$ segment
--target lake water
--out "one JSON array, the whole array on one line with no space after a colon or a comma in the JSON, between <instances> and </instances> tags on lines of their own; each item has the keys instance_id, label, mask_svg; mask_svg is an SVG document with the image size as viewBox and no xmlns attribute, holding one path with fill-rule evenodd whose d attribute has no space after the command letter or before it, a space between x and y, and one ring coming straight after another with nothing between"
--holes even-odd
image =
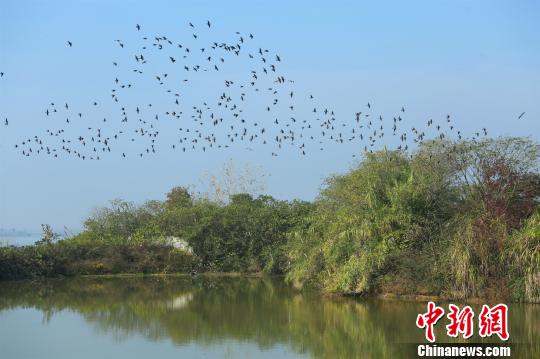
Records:
<instances>
[{"instance_id":1,"label":"lake water","mask_svg":"<svg viewBox=\"0 0 540 359\"><path fill-rule=\"evenodd\" d=\"M0 235L0 246L7 246L11 245L18 246L32 245L37 241L41 240L41 234L28 234L30 235L20 236L16 236Z\"/></svg>"},{"instance_id":2,"label":"lake water","mask_svg":"<svg viewBox=\"0 0 540 359\"><path fill-rule=\"evenodd\" d=\"M299 292L284 284L281 278L257 278L201 276L193 278L186 276L152 276L140 277L79 278L30 282L0 282L0 358L130 358L400 358L415 357L416 347L413 343L425 342L422 331L414 326L417 313L425 312L426 303L323 297L312 291ZM514 357L540 358L540 305L511 305L509 310L510 340ZM437 334L441 342L451 342L444 332L444 323L437 326ZM480 342L476 337L466 342Z\"/></svg>"}]
</instances>

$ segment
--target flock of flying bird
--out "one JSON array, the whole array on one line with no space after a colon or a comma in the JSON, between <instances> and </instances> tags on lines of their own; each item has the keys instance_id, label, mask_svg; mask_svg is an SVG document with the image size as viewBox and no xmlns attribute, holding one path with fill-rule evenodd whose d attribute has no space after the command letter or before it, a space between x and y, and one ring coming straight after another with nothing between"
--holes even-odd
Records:
<instances>
[{"instance_id":1,"label":"flock of flying bird","mask_svg":"<svg viewBox=\"0 0 540 359\"><path fill-rule=\"evenodd\" d=\"M398 149L406 151L413 142L418 144L429 138L452 138L465 139L465 135L455 127L450 114L438 124L429 118L424 128L413 127L405 129L405 108L401 107L393 117L388 119L373 113L370 102L345 120L338 120L334 110L320 105L312 94L298 94L294 87L294 82L280 71L281 57L267 49L255 45L255 35L236 32L232 41L223 42L204 41L213 32L212 24L208 21L200 27L188 22L186 28L191 34L182 43L164 35L144 36L140 24L135 26L140 43L133 44L117 39L116 45L126 61L110 61L116 72L108 97L112 103L106 106L93 100L86 103L92 109L84 112L76 109L68 102L52 101L43 112L44 118L51 123L44 135L26 138L13 146L24 156L44 154L56 157L70 155L83 160L98 160L112 152L123 157L132 156L143 157L152 155L164 148L182 152L215 150L239 145L253 152L253 146L266 146L273 157L278 155L282 148L288 145L305 155L311 150L323 151L331 144L358 143L357 150L373 151L385 136L392 135L399 140ZM207 96L214 91L215 98L195 99L191 96L197 87ZM146 97L153 91L158 94L153 102L136 102L133 97ZM100 107L117 112L113 115L97 115ZM487 134L487 129L483 128L469 139L475 140ZM67 47L72 48L74 43L67 40ZM8 126L10 121L6 118L3 125ZM218 86L207 84L218 81Z\"/></svg>"}]
</instances>

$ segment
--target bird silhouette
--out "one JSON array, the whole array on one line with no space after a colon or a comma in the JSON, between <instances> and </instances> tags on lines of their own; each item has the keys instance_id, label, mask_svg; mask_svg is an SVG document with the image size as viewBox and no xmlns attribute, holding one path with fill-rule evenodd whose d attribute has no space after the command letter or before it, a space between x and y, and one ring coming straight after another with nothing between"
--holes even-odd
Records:
<instances>
[{"instance_id":1,"label":"bird silhouette","mask_svg":"<svg viewBox=\"0 0 540 359\"><path fill-rule=\"evenodd\" d=\"M111 86L104 95L110 99L113 107L99 106L105 101L97 98L85 103L93 105L90 109L77 106L75 101L66 102L60 115L53 101L44 110L49 125L44 135L24 140L15 144L24 156L49 155L57 159L59 154L83 160L99 160L108 154L118 151L125 159L130 153L139 158L154 156L162 150L207 153L212 151L232 149L235 145L247 150L265 149L274 158L287 147L304 157L314 150L324 151L328 146L349 144L370 153L380 146L386 146L385 140L390 132L398 143L398 149L406 151L413 144L418 145L430 137L444 139L451 135L462 139L465 135L459 130L455 131L448 114L445 120L428 119L426 129L419 126L406 126L405 105L389 116L382 116L370 100L362 110L338 116L332 107L316 99L312 92L299 91L294 82L282 68L283 58L274 51L256 43L254 34L243 35L238 31L218 41L211 22L206 20L207 32L194 34L195 25L190 21L181 38L149 34L141 38L127 42L122 56L111 60L114 69ZM487 128L482 128L472 137L487 136ZM116 38L116 43L124 50L124 41ZM141 31L141 24L136 24L134 31ZM144 79L152 79L150 89ZM216 82L208 87L207 80Z\"/></svg>"}]
</instances>

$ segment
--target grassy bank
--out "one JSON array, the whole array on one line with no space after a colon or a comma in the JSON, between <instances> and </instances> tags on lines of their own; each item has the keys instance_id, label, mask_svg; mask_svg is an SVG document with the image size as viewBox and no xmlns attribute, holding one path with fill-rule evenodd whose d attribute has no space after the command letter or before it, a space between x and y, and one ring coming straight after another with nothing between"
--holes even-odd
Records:
<instances>
[{"instance_id":1,"label":"grassy bank","mask_svg":"<svg viewBox=\"0 0 540 359\"><path fill-rule=\"evenodd\" d=\"M383 151L368 154L346 174L328 177L317 199L312 202L277 200L269 196L234 195L225 203L194 196L184 188L173 188L164 201L151 201L139 206L120 200L113 201L109 207L96 210L85 222L85 230L72 238L56 242L52 233L44 235L44 243L27 248L0 248L0 279L40 276L136 272L230 272L284 274L287 280L299 287L310 286L325 292L350 295L422 295L464 300L474 298L496 298L540 303L540 177L538 169L539 145L527 138L499 138L468 142L437 141L425 143L415 152Z\"/></svg>"}]
</instances>

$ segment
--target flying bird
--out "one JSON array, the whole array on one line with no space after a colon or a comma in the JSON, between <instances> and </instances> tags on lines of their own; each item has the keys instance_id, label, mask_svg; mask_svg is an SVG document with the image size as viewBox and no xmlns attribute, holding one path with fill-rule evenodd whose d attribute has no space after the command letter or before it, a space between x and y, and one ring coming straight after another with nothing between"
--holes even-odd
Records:
<instances>
[{"instance_id":1,"label":"flying bird","mask_svg":"<svg viewBox=\"0 0 540 359\"><path fill-rule=\"evenodd\" d=\"M254 39L253 34L243 35L237 30L231 40L209 41L208 46L200 47L201 52L191 50L177 39L160 34L144 37L132 45L145 51L112 61L117 70L123 70L122 64L134 64L134 68L114 74L109 96L118 107L118 114L107 114L100 123L106 123L106 128L96 128L93 121L97 114L91 113L82 117L83 109L76 109L76 102L65 102L65 111L73 115L57 116L58 110L53 102L45 109L48 122L62 123L65 127L56 130L46 129L47 138L35 135L16 144L25 156L45 154L55 157L63 154L86 160L100 160L104 153L114 152L116 147L122 159L132 154L121 147L123 135L136 147L132 157L147 157L158 152L159 148L178 149L183 148L181 152L223 150L236 145L251 151L259 144L275 157L287 145L304 155L309 155L309 140L322 151L329 145L350 143L372 153L383 140L385 129L392 128L393 134L401 139L398 149L407 150L413 141L420 145L425 139L425 133L417 125L409 130L399 128L406 121L399 114L405 113L405 107L398 108L397 113L389 117L374 113L370 102L367 103L368 113L354 112L352 116L341 118L335 115L334 109L318 101L310 92L301 93L280 67L283 59L272 50L253 43L253 51L247 49L246 42ZM131 74L146 76L157 80L166 100L159 106L150 104L144 96L152 96L137 85ZM220 76L214 76L221 85L207 87L197 100L184 98L182 94L191 92L190 86L197 83L198 77L209 71ZM191 76L178 79L159 70L159 62L153 62L151 75L141 67L148 62L168 58L172 64L177 62ZM250 61L246 68L238 66L234 69L245 70L246 77L233 77L237 72L228 73L225 63L235 64L236 59ZM435 138L445 138L449 136L439 122L429 119L426 126L437 130ZM141 101L128 105L123 100L129 90L140 90ZM163 117L176 130L164 137L160 133ZM67 131L74 121L74 117L81 122L80 132ZM191 32L186 34L189 41L200 42L202 38ZM91 99L90 103L98 108L98 102ZM165 146L158 146L165 141L173 141ZM123 40L114 40L123 48ZM251 118L266 116L257 122ZM136 31L140 31L141 25L135 24ZM462 133L456 129L457 135L461 140ZM481 133L488 134L484 127L476 137ZM207 28L211 29L210 21L206 20ZM191 21L188 28L196 28ZM445 120L450 124L450 116ZM282 116L286 109L288 115ZM525 116L524 111L518 118ZM257 115L251 111L260 111ZM448 126L452 132L454 126Z\"/></svg>"}]
</instances>

